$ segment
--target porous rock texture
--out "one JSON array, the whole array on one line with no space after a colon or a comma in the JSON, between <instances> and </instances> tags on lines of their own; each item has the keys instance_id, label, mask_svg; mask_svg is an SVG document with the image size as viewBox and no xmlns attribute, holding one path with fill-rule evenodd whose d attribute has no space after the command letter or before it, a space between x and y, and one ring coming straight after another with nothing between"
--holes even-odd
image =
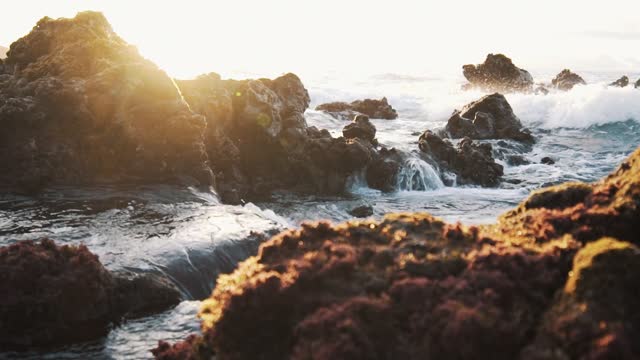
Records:
<instances>
[{"instance_id":1,"label":"porous rock texture","mask_svg":"<svg viewBox=\"0 0 640 360\"><path fill-rule=\"evenodd\" d=\"M534 82L532 77L529 72L514 65L511 59L502 54L488 54L484 63L476 65L469 64L463 66L463 75L470 82L464 86L465 89L476 88L486 91L509 92L531 92Z\"/></svg>"},{"instance_id":2,"label":"porous rock texture","mask_svg":"<svg viewBox=\"0 0 640 360\"><path fill-rule=\"evenodd\" d=\"M42 346L51 346L93 339L106 334L110 325L117 323L121 320L163 311L179 303L181 296L175 287L162 278L152 275L113 274L106 270L95 256L84 246L58 246L52 240L44 239L38 242L24 241L0 248L0 349L31 349Z\"/></svg>"},{"instance_id":3,"label":"porous rock texture","mask_svg":"<svg viewBox=\"0 0 640 360\"><path fill-rule=\"evenodd\" d=\"M556 76L552 81L552 86L559 90L566 91L571 90L574 86L579 85L586 85L586 81L579 75L570 71L569 69L564 69L558 74Z\"/></svg>"},{"instance_id":4,"label":"porous rock texture","mask_svg":"<svg viewBox=\"0 0 640 360\"><path fill-rule=\"evenodd\" d=\"M51 183L72 184L101 181L174 181L181 176L190 177L203 184L212 184L213 178L209 168L202 134L206 126L205 118L192 112L172 80L154 64L140 56L137 50L116 35L103 15L95 12L84 12L71 19L41 19L29 34L13 43L0 70L0 159L0 185L19 187L29 191Z\"/></svg>"},{"instance_id":5,"label":"porous rock texture","mask_svg":"<svg viewBox=\"0 0 640 360\"><path fill-rule=\"evenodd\" d=\"M356 115L361 114L366 115L373 119L383 119L392 120L398 117L397 111L389 104L387 98L383 97L381 100L371 99L357 100L350 103L342 102L335 102L318 105L315 110L325 112L337 119L341 119L352 120Z\"/></svg>"},{"instance_id":6,"label":"porous rock texture","mask_svg":"<svg viewBox=\"0 0 640 360\"><path fill-rule=\"evenodd\" d=\"M419 149L427 156L437 163L440 168L445 169L457 175L457 182L462 185L467 184L475 184L487 187L497 186L503 173L503 169L502 165L496 163L493 157L491 144L485 143L475 143L470 138L466 137L455 146L448 139L443 139L428 129L419 137Z\"/></svg>"},{"instance_id":7,"label":"porous rock texture","mask_svg":"<svg viewBox=\"0 0 640 360\"><path fill-rule=\"evenodd\" d=\"M501 216L496 224L479 227L445 223L427 214L390 214L380 221L354 221L337 225L325 223L305 224L299 229L283 232L262 245L258 255L243 262L234 273L220 277L211 297L203 303L200 313L203 334L174 345L162 343L153 351L158 359L209 359L214 352L217 359L339 359L634 359L640 357L638 291L640 249L640 149L610 175L595 184L571 183L537 191L513 210Z\"/></svg>"},{"instance_id":8,"label":"porous rock texture","mask_svg":"<svg viewBox=\"0 0 640 360\"><path fill-rule=\"evenodd\" d=\"M468 137L472 139L509 139L531 144L536 141L529 131L529 130L523 127L521 122L504 96L498 93L494 93L483 97L466 105L460 110L456 110L448 121L443 134L453 138L459 138Z\"/></svg>"}]
</instances>

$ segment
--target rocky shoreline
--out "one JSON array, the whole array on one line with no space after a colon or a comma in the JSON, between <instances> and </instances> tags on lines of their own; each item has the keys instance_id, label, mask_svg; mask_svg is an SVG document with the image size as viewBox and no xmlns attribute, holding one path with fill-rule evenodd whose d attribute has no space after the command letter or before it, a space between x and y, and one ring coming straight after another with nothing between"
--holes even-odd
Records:
<instances>
[{"instance_id":1,"label":"rocky shoreline","mask_svg":"<svg viewBox=\"0 0 640 360\"><path fill-rule=\"evenodd\" d=\"M201 310L202 332L173 345L162 341L152 353L159 359L255 359L324 359L347 358L378 359L579 359L639 358L640 319L637 283L640 278L640 149L609 176L595 184L571 183L539 190L488 227L450 224L425 213L388 214L382 221L356 220L341 224L311 223L275 236L261 245L258 254L241 263L232 274L222 275ZM385 98L323 104L315 108L345 122L341 137L307 124L305 114L312 100L298 75L289 73L273 79L232 80L211 72L190 80L173 79L117 35L101 13L84 12L71 19L42 18L29 34L12 44L5 59L0 59L0 159L0 188L31 195L48 186L106 183L138 183L191 185L214 190L225 204L237 204L270 197L273 191L283 190L305 194L343 195L350 179L359 175L369 188L389 192L397 190L398 178L408 158L415 157L434 167L444 183L493 187L501 185L504 169L497 159L514 166L528 164L522 156L538 139L522 123L502 93L568 91L587 82L566 68L548 84L535 84L532 75L503 54L490 54L482 65L464 65L465 88L492 92L454 112L443 129L421 129L412 150L404 151L379 143L373 119L395 120L399 115ZM150 274L109 272L85 246L65 246L46 240L20 242L0 249L0 346L13 349L43 348L98 338L121 321L167 310L184 298L166 279ZM374 213L370 205L352 209L352 216L366 217ZM628 87L632 83L625 75L609 86ZM541 162L552 167L554 160L545 156Z\"/></svg>"}]
</instances>

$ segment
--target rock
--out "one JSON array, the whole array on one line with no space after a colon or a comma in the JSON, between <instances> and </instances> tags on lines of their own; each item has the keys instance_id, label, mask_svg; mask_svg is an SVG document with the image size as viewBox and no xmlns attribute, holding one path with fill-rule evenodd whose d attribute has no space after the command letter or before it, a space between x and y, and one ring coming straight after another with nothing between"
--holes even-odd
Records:
<instances>
[{"instance_id":1,"label":"rock","mask_svg":"<svg viewBox=\"0 0 640 360\"><path fill-rule=\"evenodd\" d=\"M640 79L637 79L639 80L635 83L635 87L636 89L640 88Z\"/></svg>"},{"instance_id":2,"label":"rock","mask_svg":"<svg viewBox=\"0 0 640 360\"><path fill-rule=\"evenodd\" d=\"M541 160L541 164L550 165L556 164L555 163L555 162L552 158L548 157L543 157Z\"/></svg>"},{"instance_id":3,"label":"rock","mask_svg":"<svg viewBox=\"0 0 640 360\"><path fill-rule=\"evenodd\" d=\"M101 265L97 257L84 246L58 246L53 241L45 239L39 242L23 241L0 248L0 319L0 347L8 349L31 349L35 347L59 345L94 339L107 333L110 325L117 323L123 318L130 318L164 311L180 302L180 293L168 282L152 275L112 274Z\"/></svg>"},{"instance_id":4,"label":"rock","mask_svg":"<svg viewBox=\"0 0 640 360\"><path fill-rule=\"evenodd\" d=\"M640 279L640 251L637 246L609 238L604 238L587 245L578 252L574 258L570 277L551 308L545 314L541 328L537 333L536 339L523 351L522 359L535 359L548 358L551 352L558 358L623 359L634 359L640 352L635 339L639 337L640 314L636 308L640 300L640 293L636 291L637 283Z\"/></svg>"},{"instance_id":5,"label":"rock","mask_svg":"<svg viewBox=\"0 0 640 360\"><path fill-rule=\"evenodd\" d=\"M516 166L529 165L531 161L529 161L521 155L507 155L506 160L507 164L511 166Z\"/></svg>"},{"instance_id":6,"label":"rock","mask_svg":"<svg viewBox=\"0 0 640 360\"><path fill-rule=\"evenodd\" d=\"M157 183L182 181L186 176L204 185L213 185L213 179L202 135L206 127L205 118L191 111L172 80L155 65L141 56L134 47L128 44L116 34L102 14L94 12L84 12L71 19L42 18L29 34L13 43L4 62L5 74L0 77L0 125L4 130L0 132L0 185L32 191L52 183L70 184L104 182L139 181Z\"/></svg>"},{"instance_id":7,"label":"rock","mask_svg":"<svg viewBox=\"0 0 640 360\"><path fill-rule=\"evenodd\" d=\"M501 54L489 54L483 64L475 65L463 65L463 74L469 82L467 88L478 88L487 91L510 92L528 92L532 90L533 84L533 79L529 72L514 65L511 59Z\"/></svg>"},{"instance_id":8,"label":"rock","mask_svg":"<svg viewBox=\"0 0 640 360\"><path fill-rule=\"evenodd\" d=\"M154 351L167 355L162 359L183 358L208 351L221 358L252 359L257 352L265 359L351 358L430 359L612 359L632 359L640 356L637 344L640 314L637 284L640 279L640 255L638 235L640 231L640 148L612 174L595 184L568 184L538 191L516 208L500 217L497 223L478 227L446 223L425 213L388 214L381 221L359 220L337 225L319 222L283 232L261 245L258 255L242 263L234 273L220 277L216 289L200 310L203 335L173 346L163 343Z\"/></svg>"},{"instance_id":9,"label":"rock","mask_svg":"<svg viewBox=\"0 0 640 360\"><path fill-rule=\"evenodd\" d=\"M373 142L376 132L375 126L371 123L366 115L356 115L353 122L343 128L343 136L348 139L359 138L366 141Z\"/></svg>"},{"instance_id":10,"label":"rock","mask_svg":"<svg viewBox=\"0 0 640 360\"><path fill-rule=\"evenodd\" d=\"M480 144L473 142L470 138L466 137L455 147L448 141L441 138L430 130L426 130L419 138L419 146L420 150L434 161L441 167L455 173L458 177L459 184L475 184L488 187L497 186L503 173L503 167L495 162L492 155L492 145L487 143Z\"/></svg>"},{"instance_id":11,"label":"rock","mask_svg":"<svg viewBox=\"0 0 640 360\"><path fill-rule=\"evenodd\" d=\"M539 85L534 91L535 94L538 95L546 95L550 92L549 91L544 85Z\"/></svg>"},{"instance_id":12,"label":"rock","mask_svg":"<svg viewBox=\"0 0 640 360\"><path fill-rule=\"evenodd\" d=\"M559 90L566 91L571 90L574 86L579 85L586 85L586 83L582 77L572 72L568 69L563 69L552 81L552 86Z\"/></svg>"},{"instance_id":13,"label":"rock","mask_svg":"<svg viewBox=\"0 0 640 360\"><path fill-rule=\"evenodd\" d=\"M504 96L498 93L485 96L478 100L468 104L460 110L455 111L447 123L445 130L446 134L453 138L459 138L468 137L472 139L510 139L530 144L535 142L535 140L528 130L523 128L523 126Z\"/></svg>"},{"instance_id":14,"label":"rock","mask_svg":"<svg viewBox=\"0 0 640 360\"><path fill-rule=\"evenodd\" d=\"M361 218L365 218L373 215L373 207L369 205L363 205L355 208L349 211L349 215L350 214L355 217Z\"/></svg>"},{"instance_id":15,"label":"rock","mask_svg":"<svg viewBox=\"0 0 640 360\"><path fill-rule=\"evenodd\" d=\"M387 99L384 97L380 100L371 99L357 100L350 103L341 102L337 102L322 104L316 107L316 110L325 112L337 119L351 119L358 114L363 114L374 119L385 119L389 120L396 119L398 116L397 112L389 104Z\"/></svg>"},{"instance_id":16,"label":"rock","mask_svg":"<svg viewBox=\"0 0 640 360\"><path fill-rule=\"evenodd\" d=\"M367 183L370 188L380 190L386 192L397 190L398 176L402 166L404 156L402 152L393 148L391 149L382 148L376 158L367 166L365 174Z\"/></svg>"},{"instance_id":17,"label":"rock","mask_svg":"<svg viewBox=\"0 0 640 360\"><path fill-rule=\"evenodd\" d=\"M618 87L625 87L629 85L629 78L626 76L622 76L621 78L609 84L609 86Z\"/></svg>"}]
</instances>

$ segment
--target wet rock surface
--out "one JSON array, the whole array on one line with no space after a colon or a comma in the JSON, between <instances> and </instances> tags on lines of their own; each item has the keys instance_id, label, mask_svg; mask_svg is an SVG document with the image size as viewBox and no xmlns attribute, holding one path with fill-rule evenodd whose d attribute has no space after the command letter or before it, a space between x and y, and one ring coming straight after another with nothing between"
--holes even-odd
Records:
<instances>
[{"instance_id":1,"label":"wet rock surface","mask_svg":"<svg viewBox=\"0 0 640 360\"><path fill-rule=\"evenodd\" d=\"M374 119L383 119L392 120L398 117L396 110L389 104L387 98L383 97L381 100L371 99L357 100L350 103L340 102L335 102L323 104L316 107L316 111L322 111L327 113L333 117L339 119L352 120L357 114L362 114Z\"/></svg>"},{"instance_id":2,"label":"wet rock surface","mask_svg":"<svg viewBox=\"0 0 640 360\"><path fill-rule=\"evenodd\" d=\"M529 72L514 65L511 59L502 54L488 54L484 63L477 65L463 65L463 75L470 82L464 88L478 88L487 91L510 92L527 92L531 91L534 83L532 77Z\"/></svg>"},{"instance_id":3,"label":"wet rock surface","mask_svg":"<svg viewBox=\"0 0 640 360\"><path fill-rule=\"evenodd\" d=\"M586 81L579 75L570 71L569 69L563 69L552 81L552 86L559 90L566 91L571 90L574 86L579 85L586 85Z\"/></svg>"},{"instance_id":4,"label":"wet rock surface","mask_svg":"<svg viewBox=\"0 0 640 360\"><path fill-rule=\"evenodd\" d=\"M441 167L456 174L458 179L459 184L475 184L487 187L497 186L503 173L503 167L495 162L492 153L492 145L487 143L480 144L466 137L455 146L449 141L440 137L428 129L419 137L419 149L433 160Z\"/></svg>"},{"instance_id":5,"label":"wet rock surface","mask_svg":"<svg viewBox=\"0 0 640 360\"><path fill-rule=\"evenodd\" d=\"M58 246L51 240L44 239L39 242L23 241L0 249L0 336L0 346L7 349L31 349L35 347L52 346L94 339L107 333L110 325L115 324L126 318L131 318L161 312L181 302L180 293L166 280L151 274L112 274L102 266L97 257L84 246Z\"/></svg>"},{"instance_id":6,"label":"wet rock surface","mask_svg":"<svg viewBox=\"0 0 640 360\"><path fill-rule=\"evenodd\" d=\"M466 137L473 139L509 139L531 144L535 142L535 140L528 130L523 127L519 119L514 113L510 105L502 94L494 93L466 105L460 110L455 111L447 123L444 134L454 139Z\"/></svg>"},{"instance_id":7,"label":"wet rock surface","mask_svg":"<svg viewBox=\"0 0 640 360\"><path fill-rule=\"evenodd\" d=\"M299 229L281 233L262 245L258 255L247 260L232 274L221 277L211 297L203 303L200 313L203 335L173 346L163 343L154 351L158 358L173 359L178 350L183 357L214 353L221 358L252 359L258 352L265 359L356 358L459 359L463 358L530 359L605 358L636 358L640 353L636 341L639 315L636 285L639 278L637 236L640 230L640 153L639 149L611 175L595 184L572 183L540 190L513 210L500 217L497 224L477 227L445 223L427 214L392 214L379 221L356 221L335 225L325 223L305 224Z\"/></svg>"},{"instance_id":8,"label":"wet rock surface","mask_svg":"<svg viewBox=\"0 0 640 360\"><path fill-rule=\"evenodd\" d=\"M363 205L355 208L349 211L350 214L355 217L361 218L365 218L373 215L373 207L369 205Z\"/></svg>"}]
</instances>

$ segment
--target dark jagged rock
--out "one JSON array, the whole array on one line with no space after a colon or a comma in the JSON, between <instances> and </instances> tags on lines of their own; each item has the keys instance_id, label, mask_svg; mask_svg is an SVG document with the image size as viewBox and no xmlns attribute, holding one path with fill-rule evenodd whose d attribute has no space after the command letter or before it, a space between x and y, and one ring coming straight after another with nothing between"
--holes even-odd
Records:
<instances>
[{"instance_id":1,"label":"dark jagged rock","mask_svg":"<svg viewBox=\"0 0 640 360\"><path fill-rule=\"evenodd\" d=\"M377 157L371 162L367 168L365 173L367 184L371 188L386 192L390 192L396 190L397 180L398 175L402 167L406 154L394 148L390 149L382 148L379 152Z\"/></svg>"},{"instance_id":2,"label":"dark jagged rock","mask_svg":"<svg viewBox=\"0 0 640 360\"><path fill-rule=\"evenodd\" d=\"M640 88L640 79L637 79L639 80L635 83L635 87L636 89Z\"/></svg>"},{"instance_id":3,"label":"dark jagged rock","mask_svg":"<svg viewBox=\"0 0 640 360\"><path fill-rule=\"evenodd\" d=\"M511 59L501 54L489 54L483 64L475 65L463 65L463 74L470 83L464 88L478 88L487 91L510 92L526 92L531 91L534 82L532 77L529 72L514 65Z\"/></svg>"},{"instance_id":4,"label":"dark jagged rock","mask_svg":"<svg viewBox=\"0 0 640 360\"><path fill-rule=\"evenodd\" d=\"M447 140L441 138L430 130L426 130L419 138L419 148L425 154L431 157L439 166L448 170L454 173L458 176L458 183L463 184L475 184L483 186L497 186L503 173L503 167L495 162L492 155L492 148L491 144L485 143L481 144L475 143L469 138L465 138L458 143L457 147Z\"/></svg>"},{"instance_id":5,"label":"dark jagged rock","mask_svg":"<svg viewBox=\"0 0 640 360\"><path fill-rule=\"evenodd\" d=\"M524 128L505 97L500 94L497 93L485 96L478 100L468 104L460 110L455 111L452 116L448 121L445 130L446 134L453 138L459 138L468 137L472 139L510 139L530 144L535 142L535 140L528 130Z\"/></svg>"},{"instance_id":6,"label":"dark jagged rock","mask_svg":"<svg viewBox=\"0 0 640 360\"><path fill-rule=\"evenodd\" d=\"M618 87L625 87L629 85L629 78L626 76L622 76L621 78L609 84L609 86Z\"/></svg>"},{"instance_id":7,"label":"dark jagged rock","mask_svg":"<svg viewBox=\"0 0 640 360\"><path fill-rule=\"evenodd\" d=\"M103 181L134 181L157 182L175 181L186 176L209 186L213 181L202 136L206 124L204 118L190 111L172 80L154 64L140 56L137 50L116 35L102 13L84 12L71 19L42 18L29 34L13 43L4 62L4 74L0 76L0 142L0 184L33 191L50 183L68 184Z\"/></svg>"},{"instance_id":8,"label":"dark jagged rock","mask_svg":"<svg viewBox=\"0 0 640 360\"><path fill-rule=\"evenodd\" d=\"M541 160L541 164L550 165L551 165L555 164L555 161L550 157L543 157Z\"/></svg>"},{"instance_id":9,"label":"dark jagged rock","mask_svg":"<svg viewBox=\"0 0 640 360\"><path fill-rule=\"evenodd\" d=\"M574 86L579 85L586 85L585 80L579 75L572 72L568 69L563 69L552 81L552 86L560 90L565 91L571 90Z\"/></svg>"},{"instance_id":10,"label":"dark jagged rock","mask_svg":"<svg viewBox=\"0 0 640 360\"><path fill-rule=\"evenodd\" d=\"M100 263L97 257L84 246L57 246L53 241L45 239L39 242L23 241L0 249L0 326L0 348L31 349L37 346L50 346L92 339L106 334L111 324L117 323L123 318L130 318L164 311L180 302L180 293L168 282L154 275L110 274Z\"/></svg>"},{"instance_id":11,"label":"dark jagged rock","mask_svg":"<svg viewBox=\"0 0 640 360\"><path fill-rule=\"evenodd\" d=\"M371 99L357 100L350 103L341 102L337 102L322 104L316 107L316 110L325 112L338 119L345 119L350 120L360 113L374 119L385 119L390 120L395 119L399 116L394 108L389 104L387 99L384 96L381 100Z\"/></svg>"},{"instance_id":12,"label":"dark jagged rock","mask_svg":"<svg viewBox=\"0 0 640 360\"><path fill-rule=\"evenodd\" d=\"M349 215L350 214L355 217L361 218L365 218L373 215L373 207L369 205L363 205L355 208L349 211Z\"/></svg>"},{"instance_id":13,"label":"dark jagged rock","mask_svg":"<svg viewBox=\"0 0 640 360\"><path fill-rule=\"evenodd\" d=\"M343 128L343 136L347 139L359 138L369 142L373 142L376 132L375 126L371 123L366 115L356 115L353 122Z\"/></svg>"},{"instance_id":14,"label":"dark jagged rock","mask_svg":"<svg viewBox=\"0 0 640 360\"><path fill-rule=\"evenodd\" d=\"M325 223L303 224L300 229L287 231L262 244L259 254L242 263L234 273L220 277L212 296L203 303L200 313L203 335L174 346L164 343L157 349L172 360L171 350L176 349L183 358L196 357L206 350L220 358L251 359L257 354L266 359L352 358L413 359L507 359L638 358L640 351L637 341L640 317L637 283L640 279L640 239L640 149L609 176L594 184L568 184L537 191L517 208L500 217L498 224L474 227L445 223L426 214L389 214L381 221L356 221L335 225Z\"/></svg>"}]
</instances>

